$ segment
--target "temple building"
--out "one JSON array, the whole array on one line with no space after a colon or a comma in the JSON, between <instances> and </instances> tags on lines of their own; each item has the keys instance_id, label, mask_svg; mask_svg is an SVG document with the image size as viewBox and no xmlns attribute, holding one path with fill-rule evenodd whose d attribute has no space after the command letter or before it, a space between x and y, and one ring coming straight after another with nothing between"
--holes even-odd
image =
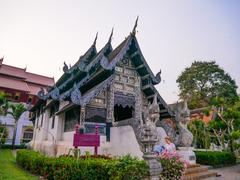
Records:
<instances>
[{"instance_id":1,"label":"temple building","mask_svg":"<svg viewBox=\"0 0 240 180\"><path fill-rule=\"evenodd\" d=\"M0 92L4 92L7 96L7 100L12 103L22 103L29 107L33 106L38 101L37 92L42 88L46 90L48 87L52 87L54 84L54 78L40 75L32 73L26 71L26 68L20 68L8 65L3 63L4 58L0 58ZM22 116L18 122L17 129L17 133L15 143L17 145L28 142L32 139L33 133L33 125L32 121L29 121L29 111L26 111ZM8 128L8 139L6 143L10 144L12 140L13 134L14 121L11 115L8 114L7 116L0 116L0 123Z\"/></svg>"},{"instance_id":2,"label":"temple building","mask_svg":"<svg viewBox=\"0 0 240 180\"><path fill-rule=\"evenodd\" d=\"M160 83L161 79L161 70L155 75L150 68L142 53L136 37L136 31L137 21L131 33L114 49L111 44L113 31L106 43L99 52L96 49L96 44L97 36L89 49L79 59L71 68L65 64L63 68L64 73L56 83L54 87L47 92L41 91L37 94L41 100L31 109L36 113L34 135L32 145L35 150L39 150L49 155L58 155L68 153L69 149L73 147L73 136L76 124L78 124L84 129L84 133L94 133L97 124L101 135L99 152L105 154L121 155L129 153L141 157L142 153L139 146L139 136L141 123L144 121L143 117L144 111L153 100L156 94L160 112L160 117L157 125L160 126L164 119L174 119L174 112L168 106L156 89L154 85ZM87 150L92 152L91 147L81 147L82 151Z\"/></svg>"}]
</instances>

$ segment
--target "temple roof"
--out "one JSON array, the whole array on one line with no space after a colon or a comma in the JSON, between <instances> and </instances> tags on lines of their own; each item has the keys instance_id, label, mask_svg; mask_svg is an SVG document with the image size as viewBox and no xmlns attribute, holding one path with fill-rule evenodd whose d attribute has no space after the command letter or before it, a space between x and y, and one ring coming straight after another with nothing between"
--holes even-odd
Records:
<instances>
[{"instance_id":1,"label":"temple roof","mask_svg":"<svg viewBox=\"0 0 240 180\"><path fill-rule=\"evenodd\" d=\"M95 46L96 42L96 37L92 46L88 49L84 55L80 57L78 61L70 68L66 68L64 73L61 78L57 81L56 86L51 89L47 94L39 93L41 94L40 98L45 99L51 98L55 100L70 100L76 104L81 105L85 105L87 100L96 96L96 91L103 89L105 85L110 83L111 79L111 75L115 73L115 68L118 62L125 58L129 58L132 62L141 78L142 82L142 90L149 99L152 99L154 94L157 93L158 95L158 101L161 109L166 109L165 113L168 117L173 115L167 105L154 86L159 83L160 83L161 79L160 75L161 71L155 76L148 65L142 53L137 40L135 33L130 33L114 50L111 44L112 32L108 41L98 53Z\"/></svg>"},{"instance_id":2,"label":"temple roof","mask_svg":"<svg viewBox=\"0 0 240 180\"><path fill-rule=\"evenodd\" d=\"M54 78L44 76L32 73L26 71L26 68L20 68L4 64L3 63L3 58L1 58L0 61L0 87L19 91L23 91L29 94L33 95L37 95L37 93L40 89L42 87L47 88L45 87L53 86L54 84Z\"/></svg>"}]
</instances>

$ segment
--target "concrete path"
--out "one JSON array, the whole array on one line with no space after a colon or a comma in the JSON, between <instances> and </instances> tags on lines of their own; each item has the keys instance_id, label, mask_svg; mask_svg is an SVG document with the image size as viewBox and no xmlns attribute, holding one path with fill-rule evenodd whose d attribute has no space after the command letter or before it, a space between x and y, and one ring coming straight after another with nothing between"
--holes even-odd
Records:
<instances>
[{"instance_id":1,"label":"concrete path","mask_svg":"<svg viewBox=\"0 0 240 180\"><path fill-rule=\"evenodd\" d=\"M240 180L240 164L237 165L228 167L219 168L210 170L210 171L214 171L221 175L220 177L216 177L206 178L206 180Z\"/></svg>"}]
</instances>

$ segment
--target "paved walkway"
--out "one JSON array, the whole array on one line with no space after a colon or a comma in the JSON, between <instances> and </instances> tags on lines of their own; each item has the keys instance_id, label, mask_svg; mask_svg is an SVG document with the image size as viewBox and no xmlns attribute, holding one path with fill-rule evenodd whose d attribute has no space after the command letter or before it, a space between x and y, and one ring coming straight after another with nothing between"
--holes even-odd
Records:
<instances>
[{"instance_id":1,"label":"paved walkway","mask_svg":"<svg viewBox=\"0 0 240 180\"><path fill-rule=\"evenodd\" d=\"M206 178L206 180L240 180L240 164L237 165L228 167L213 169L209 171L214 171L221 175L220 177L216 177Z\"/></svg>"}]
</instances>

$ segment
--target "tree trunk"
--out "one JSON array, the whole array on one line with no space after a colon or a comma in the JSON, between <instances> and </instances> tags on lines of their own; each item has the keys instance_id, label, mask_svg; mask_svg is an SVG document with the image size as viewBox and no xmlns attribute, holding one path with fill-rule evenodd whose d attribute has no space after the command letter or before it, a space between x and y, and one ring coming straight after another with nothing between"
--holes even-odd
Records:
<instances>
[{"instance_id":1,"label":"tree trunk","mask_svg":"<svg viewBox=\"0 0 240 180\"><path fill-rule=\"evenodd\" d=\"M15 123L14 126L13 136L12 145L12 149L15 149L15 145L16 135L17 127L17 123Z\"/></svg>"}]
</instances>

